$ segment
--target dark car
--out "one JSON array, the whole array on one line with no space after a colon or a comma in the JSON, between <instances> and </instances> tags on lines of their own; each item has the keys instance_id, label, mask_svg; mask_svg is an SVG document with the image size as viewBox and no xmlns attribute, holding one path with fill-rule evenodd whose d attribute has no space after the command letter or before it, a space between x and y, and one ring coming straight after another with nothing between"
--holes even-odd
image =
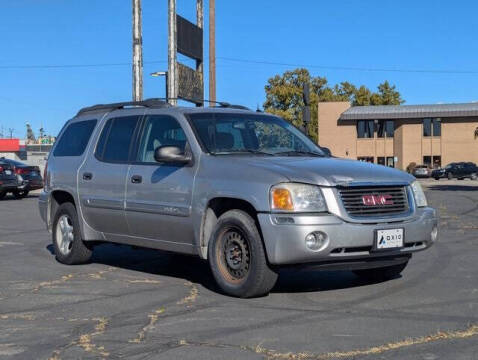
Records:
<instances>
[{"instance_id":1,"label":"dark car","mask_svg":"<svg viewBox=\"0 0 478 360\"><path fill-rule=\"evenodd\" d=\"M17 178L18 184L17 190L14 192L14 196L18 198L26 197L30 191L44 188L43 187L43 180L41 174L40 168L37 166L31 166L15 160L8 159L2 158L0 161L0 167L2 163L8 164L12 167L13 171Z\"/></svg>"},{"instance_id":2,"label":"dark car","mask_svg":"<svg viewBox=\"0 0 478 360\"><path fill-rule=\"evenodd\" d=\"M0 199L3 199L7 193L11 192L12 193L16 193L18 184L17 178L11 165L7 163L3 163L0 159Z\"/></svg>"},{"instance_id":3,"label":"dark car","mask_svg":"<svg viewBox=\"0 0 478 360\"><path fill-rule=\"evenodd\" d=\"M473 180L478 179L478 168L475 163L469 162L460 162L456 163L452 163L448 164L445 168L433 170L432 172L432 176L435 180L439 180L441 178L446 178L451 179L455 178L460 179L469 178Z\"/></svg>"}]
</instances>

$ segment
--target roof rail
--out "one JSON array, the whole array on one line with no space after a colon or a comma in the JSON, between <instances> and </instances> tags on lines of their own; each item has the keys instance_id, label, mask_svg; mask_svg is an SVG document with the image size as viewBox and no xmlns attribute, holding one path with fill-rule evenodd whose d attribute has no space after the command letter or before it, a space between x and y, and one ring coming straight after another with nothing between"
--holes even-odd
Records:
<instances>
[{"instance_id":1,"label":"roof rail","mask_svg":"<svg viewBox=\"0 0 478 360\"><path fill-rule=\"evenodd\" d=\"M156 98L151 98L146 100L138 101L124 102L105 104L100 104L88 107L83 108L77 113L77 117L78 116L87 112L99 111L103 110L107 111L108 110L110 111L127 107L150 107L148 108L154 107L156 108L171 107L172 105L162 99Z\"/></svg>"}]
</instances>

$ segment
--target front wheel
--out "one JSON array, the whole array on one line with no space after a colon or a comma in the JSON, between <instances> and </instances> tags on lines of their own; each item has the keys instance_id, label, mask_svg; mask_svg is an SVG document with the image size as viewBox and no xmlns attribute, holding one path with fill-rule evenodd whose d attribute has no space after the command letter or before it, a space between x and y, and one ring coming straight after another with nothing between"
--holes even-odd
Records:
<instances>
[{"instance_id":1,"label":"front wheel","mask_svg":"<svg viewBox=\"0 0 478 360\"><path fill-rule=\"evenodd\" d=\"M453 178L453 174L452 173L448 173L447 176L448 180L452 180Z\"/></svg>"},{"instance_id":2,"label":"front wheel","mask_svg":"<svg viewBox=\"0 0 478 360\"><path fill-rule=\"evenodd\" d=\"M5 195L6 197L7 192L5 191L1 191L0 194L0 200L4 199Z\"/></svg>"},{"instance_id":3,"label":"front wheel","mask_svg":"<svg viewBox=\"0 0 478 360\"><path fill-rule=\"evenodd\" d=\"M213 275L217 283L223 292L232 296L244 298L256 297L268 294L275 284L279 275L268 266L265 251L260 234L253 218L242 210L231 210L220 216L210 238L208 249L208 261Z\"/></svg>"},{"instance_id":4,"label":"front wheel","mask_svg":"<svg viewBox=\"0 0 478 360\"><path fill-rule=\"evenodd\" d=\"M78 216L75 206L71 203L63 203L58 209L54 217L52 237L53 237L53 243L56 259L61 263L70 265L81 264L88 262L92 255L92 249L85 244L81 238L81 234L79 226Z\"/></svg>"},{"instance_id":5,"label":"front wheel","mask_svg":"<svg viewBox=\"0 0 478 360\"><path fill-rule=\"evenodd\" d=\"M408 263L408 261L401 264L391 266L379 268L356 270L353 272L358 276L364 278L371 281L383 281L392 279L396 277L404 270Z\"/></svg>"}]
</instances>

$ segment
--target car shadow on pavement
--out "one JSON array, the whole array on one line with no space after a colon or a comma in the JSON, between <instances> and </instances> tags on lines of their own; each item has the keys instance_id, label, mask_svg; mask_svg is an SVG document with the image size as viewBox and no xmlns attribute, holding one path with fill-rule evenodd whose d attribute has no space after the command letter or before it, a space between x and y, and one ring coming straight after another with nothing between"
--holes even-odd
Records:
<instances>
[{"instance_id":1,"label":"car shadow on pavement","mask_svg":"<svg viewBox=\"0 0 478 360\"><path fill-rule=\"evenodd\" d=\"M465 192L474 191L478 191L478 186L472 185L444 185L446 184L441 185L437 184L438 185L431 185L426 187L427 190L436 191L467 191Z\"/></svg>"},{"instance_id":2,"label":"car shadow on pavement","mask_svg":"<svg viewBox=\"0 0 478 360\"><path fill-rule=\"evenodd\" d=\"M165 252L160 250L139 248L135 249L127 245L102 244L95 247L91 262L118 268L155 275L178 278L197 283L214 292L220 292L210 270L207 262L197 257ZM369 285L374 283L358 277L349 271L329 271L309 270L299 271L292 269L280 269L277 282L271 293L302 293L335 290ZM49 244L46 249L54 256L53 245Z\"/></svg>"}]
</instances>

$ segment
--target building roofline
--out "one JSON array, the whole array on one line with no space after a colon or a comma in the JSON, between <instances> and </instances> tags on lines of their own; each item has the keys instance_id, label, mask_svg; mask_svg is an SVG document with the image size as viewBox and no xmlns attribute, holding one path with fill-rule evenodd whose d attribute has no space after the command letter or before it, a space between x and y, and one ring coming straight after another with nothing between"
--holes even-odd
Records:
<instances>
[{"instance_id":1,"label":"building roofline","mask_svg":"<svg viewBox=\"0 0 478 360\"><path fill-rule=\"evenodd\" d=\"M360 120L391 119L407 119L433 117L478 117L478 102L474 103L437 104L419 105L390 105L368 106L355 106L350 108L341 114L339 120Z\"/></svg>"}]
</instances>

